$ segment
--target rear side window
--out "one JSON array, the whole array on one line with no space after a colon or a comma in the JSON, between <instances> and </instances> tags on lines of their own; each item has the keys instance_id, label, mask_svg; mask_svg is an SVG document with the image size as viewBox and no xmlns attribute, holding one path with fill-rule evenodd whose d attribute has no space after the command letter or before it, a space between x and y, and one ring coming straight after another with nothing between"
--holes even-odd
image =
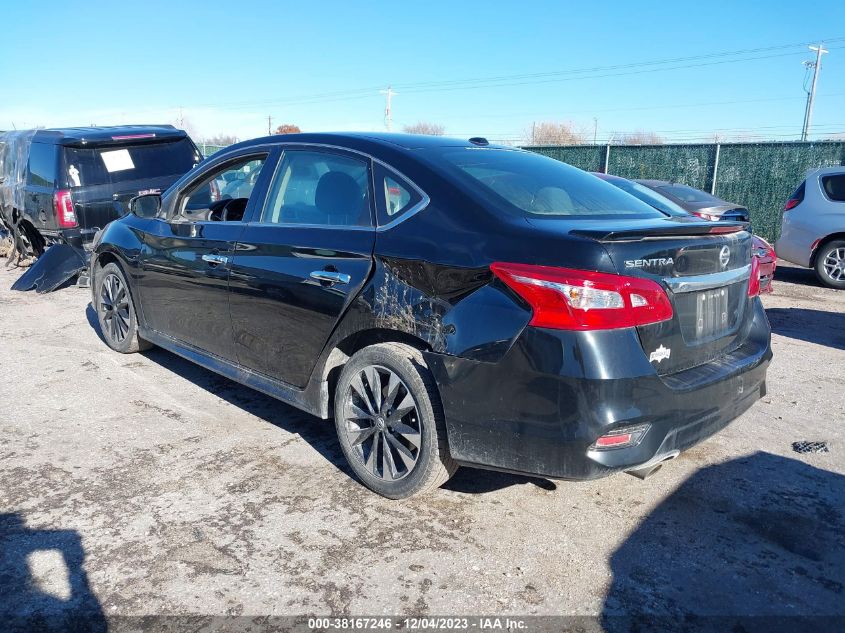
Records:
<instances>
[{"instance_id":1,"label":"rear side window","mask_svg":"<svg viewBox=\"0 0 845 633\"><path fill-rule=\"evenodd\" d=\"M543 218L579 218L592 219L601 217L650 218L665 218L664 214L632 196L590 174L561 162L538 154L514 150L448 147L439 149L440 155L437 165L453 175L469 188L481 194L497 207L515 215Z\"/></svg>"},{"instance_id":2,"label":"rear side window","mask_svg":"<svg viewBox=\"0 0 845 633\"><path fill-rule=\"evenodd\" d=\"M823 176L821 180L825 193L830 200L840 202L845 202L845 174L836 174L838 175Z\"/></svg>"},{"instance_id":3,"label":"rear side window","mask_svg":"<svg viewBox=\"0 0 845 633\"><path fill-rule=\"evenodd\" d=\"M378 164L376 171L376 189L379 225L383 226L395 221L418 207L423 201L423 196L416 187L394 172Z\"/></svg>"},{"instance_id":4,"label":"rear side window","mask_svg":"<svg viewBox=\"0 0 845 633\"><path fill-rule=\"evenodd\" d=\"M51 187L55 186L57 166L57 149L56 145L33 142L30 147L29 156L29 168L28 183L33 185Z\"/></svg>"},{"instance_id":5,"label":"rear side window","mask_svg":"<svg viewBox=\"0 0 845 633\"><path fill-rule=\"evenodd\" d=\"M65 177L69 187L104 185L135 180L146 180L169 176L177 176L186 173L202 159L189 139L184 138L177 141L158 143L148 143L125 146L113 146L90 148L65 148Z\"/></svg>"}]
</instances>

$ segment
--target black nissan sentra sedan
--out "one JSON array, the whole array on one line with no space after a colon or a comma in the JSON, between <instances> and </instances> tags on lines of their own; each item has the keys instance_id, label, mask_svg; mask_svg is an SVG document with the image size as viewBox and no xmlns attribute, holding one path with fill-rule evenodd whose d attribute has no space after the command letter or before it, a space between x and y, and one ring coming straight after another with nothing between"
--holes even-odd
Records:
<instances>
[{"instance_id":1,"label":"black nissan sentra sedan","mask_svg":"<svg viewBox=\"0 0 845 633\"><path fill-rule=\"evenodd\" d=\"M252 140L224 149L180 179L163 194L135 197L129 214L107 226L96 238L92 260L93 300L105 341L124 354L157 345L335 424L342 449L355 473L372 491L400 499L442 485L461 464L574 480L625 471L643 476L728 424L764 394L766 371L771 358L770 329L760 301L750 237L742 223L670 217L590 174L534 153L490 145L486 140L362 133L285 135Z\"/></svg>"}]
</instances>

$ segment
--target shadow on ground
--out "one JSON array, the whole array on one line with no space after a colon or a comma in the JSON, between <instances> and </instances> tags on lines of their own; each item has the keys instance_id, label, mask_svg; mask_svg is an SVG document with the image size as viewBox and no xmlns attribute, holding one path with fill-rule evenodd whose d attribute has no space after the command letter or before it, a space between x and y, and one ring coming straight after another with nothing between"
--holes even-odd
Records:
<instances>
[{"instance_id":1,"label":"shadow on ground","mask_svg":"<svg viewBox=\"0 0 845 633\"><path fill-rule=\"evenodd\" d=\"M826 288L819 281L813 269L800 267L796 265L784 264L780 260L775 271L774 280L821 288Z\"/></svg>"},{"instance_id":2,"label":"shadow on ground","mask_svg":"<svg viewBox=\"0 0 845 633\"><path fill-rule=\"evenodd\" d=\"M85 555L79 534L73 530L40 530L27 528L21 515L16 513L0 513L0 619L2 631L107 631L106 623L100 604L90 588L84 566Z\"/></svg>"},{"instance_id":3,"label":"shadow on ground","mask_svg":"<svg viewBox=\"0 0 845 633\"><path fill-rule=\"evenodd\" d=\"M817 344L837 349L845 350L845 314L818 310L799 308L768 308L766 311L773 333L783 336Z\"/></svg>"},{"instance_id":4,"label":"shadow on ground","mask_svg":"<svg viewBox=\"0 0 845 633\"><path fill-rule=\"evenodd\" d=\"M761 452L701 470L684 482L674 493L653 511L611 557L612 581L601 618L608 631L695 630L753 631L810 630L814 632L845 629L845 476L815 468L797 460Z\"/></svg>"},{"instance_id":5,"label":"shadow on ground","mask_svg":"<svg viewBox=\"0 0 845 633\"><path fill-rule=\"evenodd\" d=\"M217 374L179 356L160 348L154 348L142 354L157 364L249 413L258 417L288 432L299 435L327 460L350 477L356 478L347 463L338 443L333 420L322 420L264 394ZM547 490L555 490L557 485L547 479L466 468L461 470L443 487L453 491L478 494L494 491L514 485L531 484ZM85 311L88 322L105 346L97 316L90 303Z\"/></svg>"}]
</instances>

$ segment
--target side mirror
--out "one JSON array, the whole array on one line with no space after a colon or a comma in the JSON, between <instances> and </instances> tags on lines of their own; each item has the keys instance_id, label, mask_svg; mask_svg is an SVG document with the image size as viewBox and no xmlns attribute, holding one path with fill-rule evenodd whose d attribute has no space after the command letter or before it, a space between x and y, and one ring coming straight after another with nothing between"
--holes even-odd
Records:
<instances>
[{"instance_id":1,"label":"side mirror","mask_svg":"<svg viewBox=\"0 0 845 633\"><path fill-rule=\"evenodd\" d=\"M161 194L145 194L131 198L128 204L131 213L141 218L149 219L157 216L161 208Z\"/></svg>"}]
</instances>

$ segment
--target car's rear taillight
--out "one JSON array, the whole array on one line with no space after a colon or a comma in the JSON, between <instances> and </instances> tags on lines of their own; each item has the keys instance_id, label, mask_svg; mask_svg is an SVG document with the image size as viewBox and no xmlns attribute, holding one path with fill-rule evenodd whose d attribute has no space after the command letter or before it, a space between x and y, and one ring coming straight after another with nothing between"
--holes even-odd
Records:
<instances>
[{"instance_id":1,"label":"car's rear taillight","mask_svg":"<svg viewBox=\"0 0 845 633\"><path fill-rule=\"evenodd\" d=\"M785 212L792 209L800 204L801 200L797 198L791 198L785 202L783 211Z\"/></svg>"},{"instance_id":2,"label":"car's rear taillight","mask_svg":"<svg viewBox=\"0 0 845 633\"><path fill-rule=\"evenodd\" d=\"M573 330L593 330L632 327L669 320L673 315L673 310L665 290L657 283L651 280L606 273L512 263L495 263L490 266L493 273L528 303L533 312L530 325L547 328Z\"/></svg>"},{"instance_id":3,"label":"car's rear taillight","mask_svg":"<svg viewBox=\"0 0 845 633\"><path fill-rule=\"evenodd\" d=\"M210 202L216 202L221 199L221 195L219 187L215 180L211 180L209 187L210 187Z\"/></svg>"},{"instance_id":4,"label":"car's rear taillight","mask_svg":"<svg viewBox=\"0 0 845 633\"><path fill-rule=\"evenodd\" d=\"M61 228L73 228L78 226L77 218L75 213L70 190L57 190L54 195L54 202L57 216L58 226Z\"/></svg>"},{"instance_id":5,"label":"car's rear taillight","mask_svg":"<svg viewBox=\"0 0 845 633\"><path fill-rule=\"evenodd\" d=\"M751 272L749 280L748 293L748 297L754 297L760 295L760 277L759 260L757 256L752 256L751 261Z\"/></svg>"}]
</instances>

